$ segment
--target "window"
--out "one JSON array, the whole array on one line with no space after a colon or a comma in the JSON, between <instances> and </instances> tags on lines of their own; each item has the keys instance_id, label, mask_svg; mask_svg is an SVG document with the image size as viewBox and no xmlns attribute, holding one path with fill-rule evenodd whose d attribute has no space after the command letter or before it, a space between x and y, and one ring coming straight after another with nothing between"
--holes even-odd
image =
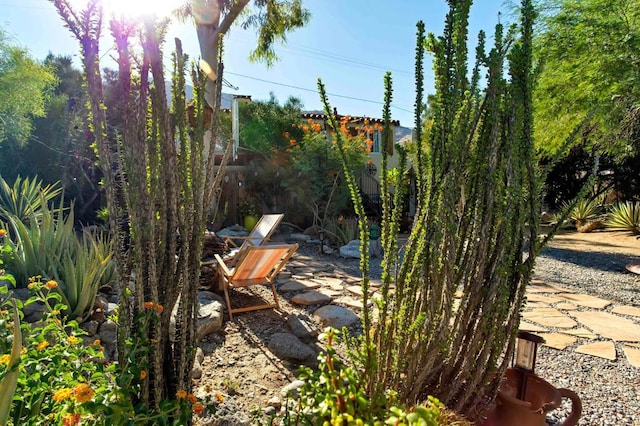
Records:
<instances>
[{"instance_id":1,"label":"window","mask_svg":"<svg viewBox=\"0 0 640 426\"><path fill-rule=\"evenodd\" d=\"M373 141L373 144L371 149L371 153L381 153L382 147L382 135L381 131L377 130L373 130L373 131L369 133L368 137Z\"/></svg>"}]
</instances>

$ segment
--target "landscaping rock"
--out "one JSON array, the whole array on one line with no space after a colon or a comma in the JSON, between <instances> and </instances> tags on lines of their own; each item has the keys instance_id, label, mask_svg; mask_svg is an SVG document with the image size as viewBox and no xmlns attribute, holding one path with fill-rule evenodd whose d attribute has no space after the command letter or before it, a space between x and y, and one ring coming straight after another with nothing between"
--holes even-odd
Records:
<instances>
[{"instance_id":1,"label":"landscaping rock","mask_svg":"<svg viewBox=\"0 0 640 426\"><path fill-rule=\"evenodd\" d=\"M115 345L117 337L117 323L111 320L107 320L100 325L98 334L99 334L101 342L106 345Z\"/></svg>"},{"instance_id":2,"label":"landscaping rock","mask_svg":"<svg viewBox=\"0 0 640 426\"><path fill-rule=\"evenodd\" d=\"M287 319L287 322L293 333L297 337L303 339L317 336L318 332L317 328L313 322L305 315L299 314L290 315Z\"/></svg>"},{"instance_id":3,"label":"landscaping rock","mask_svg":"<svg viewBox=\"0 0 640 426\"><path fill-rule=\"evenodd\" d=\"M295 380L282 388L280 392L281 396L283 397L287 397L287 396L296 398L298 396L300 388L306 384L303 380Z\"/></svg>"},{"instance_id":4,"label":"landscaping rock","mask_svg":"<svg viewBox=\"0 0 640 426\"><path fill-rule=\"evenodd\" d=\"M334 305L329 305L320 308L315 311L313 315L322 325L324 327L331 327L339 329L343 327L348 327L357 323L360 321L359 317L352 311L350 309Z\"/></svg>"},{"instance_id":5,"label":"landscaping rock","mask_svg":"<svg viewBox=\"0 0 640 426\"><path fill-rule=\"evenodd\" d=\"M349 258L353 258L360 259L360 240L353 240L341 247L340 246L339 253L341 257ZM382 250L380 240L371 240L369 243L369 253L371 257L376 258L381 256Z\"/></svg>"},{"instance_id":6,"label":"landscaping rock","mask_svg":"<svg viewBox=\"0 0 640 426\"><path fill-rule=\"evenodd\" d=\"M199 310L197 325L197 340L201 340L205 336L217 332L222 328L224 304L217 300L211 300L201 299L201 302Z\"/></svg>"},{"instance_id":7,"label":"landscaping rock","mask_svg":"<svg viewBox=\"0 0 640 426\"><path fill-rule=\"evenodd\" d=\"M276 333L271 338L268 344L268 348L277 356L282 359L305 362L310 360L315 356L314 352L294 335L290 333Z\"/></svg>"},{"instance_id":8,"label":"landscaping rock","mask_svg":"<svg viewBox=\"0 0 640 426\"><path fill-rule=\"evenodd\" d=\"M312 305L325 304L331 302L331 297L316 291L307 291L297 295L292 298L291 301L298 304L307 306Z\"/></svg>"},{"instance_id":9,"label":"landscaping rock","mask_svg":"<svg viewBox=\"0 0 640 426\"><path fill-rule=\"evenodd\" d=\"M90 321L85 321L84 323L80 324L80 328L88 333L89 336L92 336L98 333L98 329L100 324L96 321L88 320Z\"/></svg>"}]
</instances>

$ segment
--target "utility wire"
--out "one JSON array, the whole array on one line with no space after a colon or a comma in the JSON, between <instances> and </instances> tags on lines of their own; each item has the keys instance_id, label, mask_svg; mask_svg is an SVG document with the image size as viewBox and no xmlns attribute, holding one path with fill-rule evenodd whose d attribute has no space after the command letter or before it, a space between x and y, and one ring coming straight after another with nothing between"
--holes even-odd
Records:
<instances>
[{"instance_id":1,"label":"utility wire","mask_svg":"<svg viewBox=\"0 0 640 426\"><path fill-rule=\"evenodd\" d=\"M256 77L249 76L241 74L228 71L225 71L225 75L226 74L258 81L276 85L295 89L310 92L317 93L317 90L302 87L268 80ZM382 105L385 103L378 101L360 98L350 96L331 93L326 93L330 96L371 103L376 104ZM413 111L394 105L390 105L394 108L407 112L412 113Z\"/></svg>"}]
</instances>

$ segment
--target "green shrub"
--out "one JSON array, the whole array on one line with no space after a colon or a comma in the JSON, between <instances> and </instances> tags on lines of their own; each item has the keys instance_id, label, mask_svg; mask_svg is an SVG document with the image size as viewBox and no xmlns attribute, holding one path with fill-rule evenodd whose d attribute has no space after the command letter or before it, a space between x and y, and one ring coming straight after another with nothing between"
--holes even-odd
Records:
<instances>
[{"instance_id":1,"label":"green shrub","mask_svg":"<svg viewBox=\"0 0 640 426\"><path fill-rule=\"evenodd\" d=\"M601 222L597 217L602 211L601 204L598 199L582 199L574 203L564 203L562 209L567 218L573 222L579 232L589 232L598 227ZM569 213L565 212L569 209Z\"/></svg>"},{"instance_id":2,"label":"green shrub","mask_svg":"<svg viewBox=\"0 0 640 426\"><path fill-rule=\"evenodd\" d=\"M112 262L110 245L106 241L86 232L78 238L73 226L74 219L72 209L65 218L62 205L52 211L45 203L41 208L43 213L39 221L33 220L26 224L16 216L9 216L11 227L15 232L15 240L12 259L7 266L15 278L19 287L25 287L30 276L36 274L55 280L59 283L58 291L68 309L67 314L72 318L81 320L90 313L97 292L101 286L108 284L112 280L114 267Z\"/></svg>"},{"instance_id":3,"label":"green shrub","mask_svg":"<svg viewBox=\"0 0 640 426\"><path fill-rule=\"evenodd\" d=\"M632 202L628 201L626 202L619 202L612 207L605 224L607 227L612 229L629 231L635 234L640 234L640 202Z\"/></svg>"},{"instance_id":4,"label":"green shrub","mask_svg":"<svg viewBox=\"0 0 640 426\"><path fill-rule=\"evenodd\" d=\"M429 397L424 406L418 406L409 411L397 403L395 391L388 391L381 395L367 395L365 391L366 386L359 368L342 363L336 353L334 342L340 331L328 328L320 339L326 338L327 343L326 352L318 356L319 366L317 371L305 367L301 369L300 379L306 382L298 391L299 393L288 407L287 411L278 424L289 425L392 425L411 425L432 426L457 424L455 420L450 420L449 416L442 411L444 407L436 398ZM267 424L275 424L273 415Z\"/></svg>"},{"instance_id":5,"label":"green shrub","mask_svg":"<svg viewBox=\"0 0 640 426\"><path fill-rule=\"evenodd\" d=\"M10 321L18 314L22 317L22 303L15 308L6 301L0 304L0 387L11 374L17 374L16 391L9 399L9 424L48 425L56 424L109 425L160 424L188 424L187 416L179 417L176 413L202 413L205 408L215 411L213 394L201 402L184 391L178 391L173 400L160 401L156 408L140 404L136 396L145 386L148 381L147 373L149 366L131 357L123 364L105 362L100 341L87 341L86 332L79 328L77 321L64 322L61 314L65 308L60 294L54 291L58 284L54 281L43 282L39 277L32 277L28 286L33 296L23 304L42 303L46 309L43 320L34 324L22 324L22 341L18 365L12 360L16 357L11 355L13 326ZM132 354L140 354L150 350L148 332L150 326L160 320L163 310L161 306L150 303L135 317L138 333L137 339L127 342ZM0 292L7 292L6 287L0 287Z\"/></svg>"}]
</instances>

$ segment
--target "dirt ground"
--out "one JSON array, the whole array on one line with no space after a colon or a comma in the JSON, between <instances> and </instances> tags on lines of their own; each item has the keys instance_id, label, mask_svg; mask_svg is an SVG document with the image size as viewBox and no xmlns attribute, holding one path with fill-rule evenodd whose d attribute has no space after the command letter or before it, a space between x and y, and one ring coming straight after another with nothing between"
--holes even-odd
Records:
<instances>
[{"instance_id":1,"label":"dirt ground","mask_svg":"<svg viewBox=\"0 0 640 426\"><path fill-rule=\"evenodd\" d=\"M287 321L288 315L301 313L309 315L304 309L289 302L285 296L280 295L281 309L256 311L237 315L232 322L226 317L221 333L207 336L200 345L205 354L202 379L197 380L195 388L200 396L213 393L220 393L225 399L217 416L207 416L196 419L195 425L230 425L239 424L239 415L245 414L252 424L261 424L249 416L251 412L273 411L281 399L280 390L295 379L299 366L279 359L268 348L269 338L275 333L290 331ZM589 233L579 233L574 230L562 230L550 243L549 247L581 251L599 251L636 256L640 259L640 239L626 232L599 230ZM226 413L227 419L221 419Z\"/></svg>"}]
</instances>

